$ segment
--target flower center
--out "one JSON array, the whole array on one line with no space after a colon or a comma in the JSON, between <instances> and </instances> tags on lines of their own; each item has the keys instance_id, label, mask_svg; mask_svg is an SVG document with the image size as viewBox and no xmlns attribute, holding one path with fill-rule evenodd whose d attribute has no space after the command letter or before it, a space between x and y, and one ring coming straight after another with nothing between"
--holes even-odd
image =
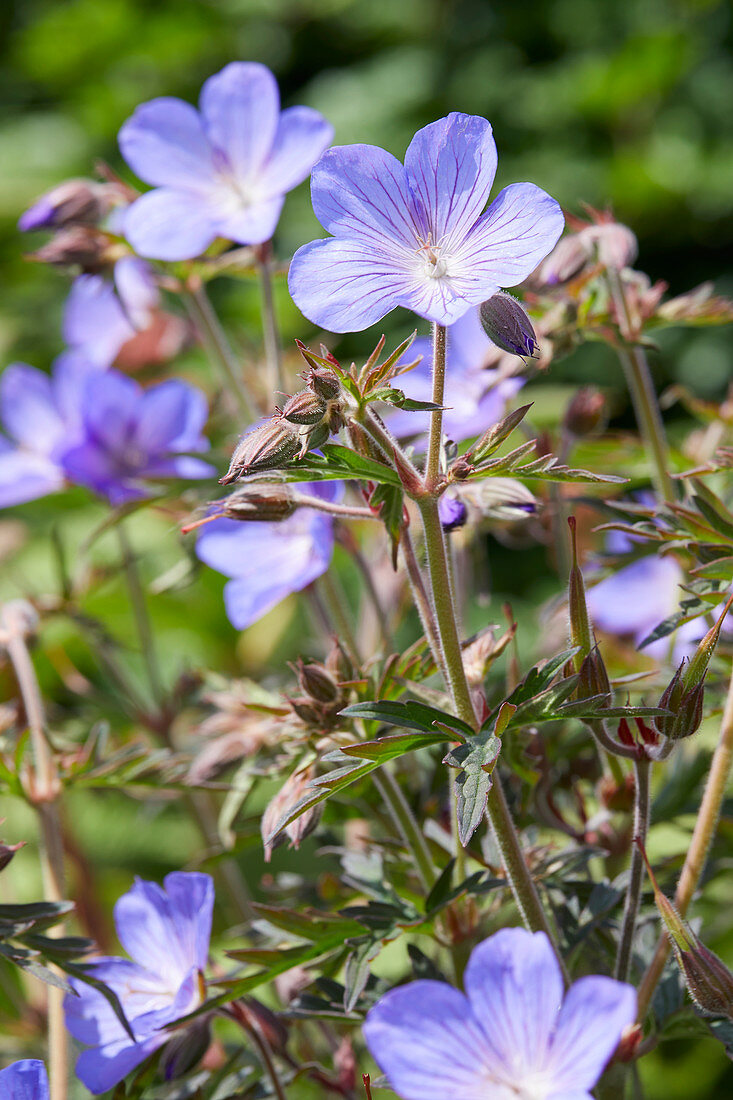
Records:
<instances>
[{"instance_id":1,"label":"flower center","mask_svg":"<svg viewBox=\"0 0 733 1100\"><path fill-rule=\"evenodd\" d=\"M443 249L440 242L433 243L432 234L428 233L426 242L419 237L420 243L416 252L423 261L425 277L437 279L447 276L448 268L446 259L442 255Z\"/></svg>"}]
</instances>

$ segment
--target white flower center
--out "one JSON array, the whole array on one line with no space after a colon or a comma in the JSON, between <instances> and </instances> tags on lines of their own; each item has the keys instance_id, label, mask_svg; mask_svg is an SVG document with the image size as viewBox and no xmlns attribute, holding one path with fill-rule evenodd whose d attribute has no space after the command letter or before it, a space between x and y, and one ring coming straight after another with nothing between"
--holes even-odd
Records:
<instances>
[{"instance_id":1,"label":"white flower center","mask_svg":"<svg viewBox=\"0 0 733 1100\"><path fill-rule=\"evenodd\" d=\"M425 278L438 279L448 276L448 263L444 251L444 247L441 242L433 243L430 232L426 241L419 239L419 246L415 251L420 260L421 272Z\"/></svg>"}]
</instances>

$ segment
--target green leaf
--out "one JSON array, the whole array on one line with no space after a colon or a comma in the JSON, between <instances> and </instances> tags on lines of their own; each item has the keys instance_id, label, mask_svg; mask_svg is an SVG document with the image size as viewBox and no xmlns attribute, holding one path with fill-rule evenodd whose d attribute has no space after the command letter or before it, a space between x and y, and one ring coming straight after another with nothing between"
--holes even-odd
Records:
<instances>
[{"instance_id":1,"label":"green leaf","mask_svg":"<svg viewBox=\"0 0 733 1100\"><path fill-rule=\"evenodd\" d=\"M341 747L341 751L347 755L372 760L380 764L399 757L409 752L431 745L445 742L452 739L454 735L442 732L401 734L387 736L371 741Z\"/></svg>"},{"instance_id":2,"label":"green leaf","mask_svg":"<svg viewBox=\"0 0 733 1100\"><path fill-rule=\"evenodd\" d=\"M272 479L294 482L298 481L343 479L348 480L361 479L400 487L399 476L391 467L376 460L362 455L342 445L330 443L322 446L323 455L311 454L278 471L278 477Z\"/></svg>"},{"instance_id":3,"label":"green leaf","mask_svg":"<svg viewBox=\"0 0 733 1100\"><path fill-rule=\"evenodd\" d=\"M405 702L386 700L358 703L346 708L339 713L344 716L375 720L405 729L411 729L433 734L438 723L444 728L449 729L456 740L463 740L467 736L471 736L475 733L470 726L457 717L421 702L410 700Z\"/></svg>"},{"instance_id":4,"label":"green leaf","mask_svg":"<svg viewBox=\"0 0 733 1100\"><path fill-rule=\"evenodd\" d=\"M465 847L483 818L492 781L491 773L496 763L501 747L501 740L492 732L485 731L463 744L450 750L444 759L444 763L451 767L460 769L455 781L457 798L457 811L460 843Z\"/></svg>"}]
</instances>

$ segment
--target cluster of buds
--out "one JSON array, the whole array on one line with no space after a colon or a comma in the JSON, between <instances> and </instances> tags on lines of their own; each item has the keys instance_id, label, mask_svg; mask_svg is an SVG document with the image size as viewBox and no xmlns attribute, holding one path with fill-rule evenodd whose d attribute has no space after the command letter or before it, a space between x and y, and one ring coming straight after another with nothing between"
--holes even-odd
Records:
<instances>
[{"instance_id":1,"label":"cluster of buds","mask_svg":"<svg viewBox=\"0 0 733 1100\"><path fill-rule=\"evenodd\" d=\"M32 254L32 259L55 266L80 268L83 272L96 273L120 257L120 246L101 228L113 208L128 204L136 196L132 190L117 180L101 182L83 179L72 179L64 182L38 199L20 218L18 225L20 231L53 230L54 234L48 242Z\"/></svg>"},{"instance_id":2,"label":"cluster of buds","mask_svg":"<svg viewBox=\"0 0 733 1100\"><path fill-rule=\"evenodd\" d=\"M338 726L339 713L347 704L347 694L344 689L344 683L353 676L348 660L340 647L334 646L325 663L311 662L306 663L299 659L294 668L301 693L298 697L288 700L293 711L300 720L315 731L326 732Z\"/></svg>"},{"instance_id":3,"label":"cluster of buds","mask_svg":"<svg viewBox=\"0 0 733 1100\"><path fill-rule=\"evenodd\" d=\"M311 368L304 376L308 387L287 399L282 408L277 408L273 416L243 437L234 451L228 471L220 480L220 484L228 484L254 473L281 468L293 459L302 457L309 451L322 445L332 433L338 432L344 425L343 396L341 385L335 373L327 368Z\"/></svg>"},{"instance_id":4,"label":"cluster of buds","mask_svg":"<svg viewBox=\"0 0 733 1100\"><path fill-rule=\"evenodd\" d=\"M690 736L698 730L702 720L705 676L724 621L733 603L733 594L726 603L720 616L715 624L704 636L690 660L681 663L659 701L659 706L671 712L668 717L658 717L654 719L655 728L660 735L670 741L676 741Z\"/></svg>"},{"instance_id":5,"label":"cluster of buds","mask_svg":"<svg viewBox=\"0 0 733 1100\"><path fill-rule=\"evenodd\" d=\"M577 276L589 265L594 263L606 268L620 270L629 266L635 260L638 253L638 243L634 234L629 228L615 221L611 213L588 208L592 221L586 222L577 218L567 217L568 224L575 232L563 237L540 266L534 278L540 285L551 286L564 283Z\"/></svg>"}]
</instances>

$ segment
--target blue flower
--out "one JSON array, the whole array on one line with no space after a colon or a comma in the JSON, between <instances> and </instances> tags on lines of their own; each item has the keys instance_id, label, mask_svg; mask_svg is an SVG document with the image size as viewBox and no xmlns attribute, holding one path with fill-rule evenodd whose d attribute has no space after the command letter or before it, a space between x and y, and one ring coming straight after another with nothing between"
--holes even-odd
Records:
<instances>
[{"instance_id":1,"label":"blue flower","mask_svg":"<svg viewBox=\"0 0 733 1100\"><path fill-rule=\"evenodd\" d=\"M363 145L336 147L326 152L313 170L311 184L314 213L332 237L305 245L293 256L289 280L291 296L307 318L317 325L335 332L358 331L374 323L400 305L431 321L448 326L501 287L514 286L526 278L553 248L565 223L558 203L530 182L509 185L484 212L496 171L497 154L490 124L481 117L454 113L419 130L408 147L404 167L395 157L378 147Z\"/></svg>"},{"instance_id":2,"label":"blue flower","mask_svg":"<svg viewBox=\"0 0 733 1100\"><path fill-rule=\"evenodd\" d=\"M507 403L518 393L525 381L521 377L507 374L493 365L498 361L505 362L510 358L494 346L483 331L476 309L471 308L456 322L449 327L447 337L447 358L443 431L453 442L460 442L482 433L504 416ZM432 400L432 346L429 338L421 337L413 342L403 360L410 361L421 355L422 359L418 366L396 378L393 383L411 399L425 401ZM403 438L427 433L430 414L395 409L384 415L392 433Z\"/></svg>"},{"instance_id":3,"label":"blue flower","mask_svg":"<svg viewBox=\"0 0 733 1100\"><path fill-rule=\"evenodd\" d=\"M152 323L160 297L150 266L144 261L130 256L120 259L114 266L114 283L100 275L84 274L75 279L66 302L63 320L63 337L70 351L89 363L102 367L111 367L123 345Z\"/></svg>"},{"instance_id":4,"label":"blue flower","mask_svg":"<svg viewBox=\"0 0 733 1100\"><path fill-rule=\"evenodd\" d=\"M400 1098L410 1100L591 1100L591 1091L627 1026L634 1022L637 998L633 987L602 976L583 977L571 986L563 1000L563 982L559 967L546 934L505 928L484 941L472 953L464 975L466 995L440 981L421 980L390 991L369 1012L363 1029L368 1047Z\"/></svg>"},{"instance_id":5,"label":"blue flower","mask_svg":"<svg viewBox=\"0 0 733 1100\"><path fill-rule=\"evenodd\" d=\"M202 973L207 965L214 899L213 881L207 874L176 872L165 877L163 889L155 883L137 879L132 889L117 900L114 913L119 940L131 958L104 957L86 966L88 973L115 992L137 1041L133 1042L102 994L80 980L70 980L74 992L64 998L66 1026L75 1039L89 1047L78 1057L76 1075L94 1095L112 1088L147 1057L171 1038L171 1032L165 1028L194 1010L202 1001Z\"/></svg>"},{"instance_id":6,"label":"blue flower","mask_svg":"<svg viewBox=\"0 0 733 1100\"><path fill-rule=\"evenodd\" d=\"M23 1060L13 1063L0 1072L0 1100L49 1100L49 1088L47 1074L43 1062L36 1060Z\"/></svg>"},{"instance_id":7,"label":"blue flower","mask_svg":"<svg viewBox=\"0 0 733 1100\"><path fill-rule=\"evenodd\" d=\"M231 578L224 588L224 598L227 615L235 629L244 629L260 618L287 596L304 588L328 569L332 557L334 541L332 519L327 515L309 508L299 508L291 517L278 522L245 522L224 518L214 520L202 527L196 546L196 555L209 566ZM310 495L317 495L326 500L334 500L343 489L338 482L303 484L302 489Z\"/></svg>"},{"instance_id":8,"label":"blue flower","mask_svg":"<svg viewBox=\"0 0 733 1100\"><path fill-rule=\"evenodd\" d=\"M261 64L234 62L204 82L198 109L177 98L163 97L142 104L123 126L118 137L122 154L137 176L157 188L133 202L125 218L125 234L135 250L144 256L171 261L198 257L218 236L246 244L267 242L273 235L287 193L303 180L333 138L332 126L316 111L302 106L281 111L277 84L271 72Z\"/></svg>"}]
</instances>

